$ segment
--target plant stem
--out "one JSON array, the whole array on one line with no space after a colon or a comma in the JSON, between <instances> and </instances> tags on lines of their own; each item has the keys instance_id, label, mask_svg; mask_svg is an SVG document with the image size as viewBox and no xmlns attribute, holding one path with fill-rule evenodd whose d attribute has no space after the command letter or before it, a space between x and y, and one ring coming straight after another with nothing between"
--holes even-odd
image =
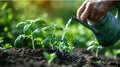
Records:
<instances>
[{"instance_id":1,"label":"plant stem","mask_svg":"<svg viewBox=\"0 0 120 67\"><path fill-rule=\"evenodd\" d=\"M33 50L35 50L35 48L33 36L31 36L32 44Z\"/></svg>"},{"instance_id":2,"label":"plant stem","mask_svg":"<svg viewBox=\"0 0 120 67\"><path fill-rule=\"evenodd\" d=\"M96 57L98 57L98 47L96 50Z\"/></svg>"}]
</instances>

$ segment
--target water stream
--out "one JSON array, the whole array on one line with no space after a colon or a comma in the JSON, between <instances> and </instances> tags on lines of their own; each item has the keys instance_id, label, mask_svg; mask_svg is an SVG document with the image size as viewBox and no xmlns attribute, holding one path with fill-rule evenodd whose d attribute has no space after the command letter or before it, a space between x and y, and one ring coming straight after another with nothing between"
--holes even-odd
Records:
<instances>
[{"instance_id":1,"label":"water stream","mask_svg":"<svg viewBox=\"0 0 120 67\"><path fill-rule=\"evenodd\" d=\"M67 23L62 33L61 42L62 40L61 44L65 43L63 41L65 37L66 32L68 28L68 27L70 24L72 20L71 18L70 18Z\"/></svg>"}]
</instances>

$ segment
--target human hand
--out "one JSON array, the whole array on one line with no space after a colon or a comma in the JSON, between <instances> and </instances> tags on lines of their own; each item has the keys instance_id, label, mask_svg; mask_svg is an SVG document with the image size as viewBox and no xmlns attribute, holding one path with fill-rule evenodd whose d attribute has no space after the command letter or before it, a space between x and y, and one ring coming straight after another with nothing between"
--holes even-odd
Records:
<instances>
[{"instance_id":1,"label":"human hand","mask_svg":"<svg viewBox=\"0 0 120 67\"><path fill-rule=\"evenodd\" d=\"M92 21L96 21L101 19L100 18L106 14L112 6L116 4L116 1L112 1L98 0L85 0L85 2L78 8L77 13L77 18L81 20L86 22L87 20L88 19Z\"/></svg>"}]
</instances>

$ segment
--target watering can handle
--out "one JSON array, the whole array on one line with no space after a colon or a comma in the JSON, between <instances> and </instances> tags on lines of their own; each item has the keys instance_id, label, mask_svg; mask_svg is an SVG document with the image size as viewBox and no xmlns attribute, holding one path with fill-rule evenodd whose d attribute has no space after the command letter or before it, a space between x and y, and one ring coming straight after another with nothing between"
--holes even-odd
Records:
<instances>
[{"instance_id":1,"label":"watering can handle","mask_svg":"<svg viewBox=\"0 0 120 67\"><path fill-rule=\"evenodd\" d=\"M117 20L120 14L120 5L119 4L115 6L117 11L115 17Z\"/></svg>"}]
</instances>

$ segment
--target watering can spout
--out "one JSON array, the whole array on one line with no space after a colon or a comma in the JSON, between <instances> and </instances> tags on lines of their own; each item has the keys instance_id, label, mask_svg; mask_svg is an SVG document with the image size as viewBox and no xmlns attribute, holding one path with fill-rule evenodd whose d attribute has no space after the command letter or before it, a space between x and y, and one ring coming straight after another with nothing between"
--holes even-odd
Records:
<instances>
[{"instance_id":1,"label":"watering can spout","mask_svg":"<svg viewBox=\"0 0 120 67\"><path fill-rule=\"evenodd\" d=\"M98 32L95 28L90 25L89 25L86 23L78 19L74 16L73 16L70 18L74 21L76 21L83 25L89 29L93 31L92 32L96 33L97 35L98 33Z\"/></svg>"},{"instance_id":2,"label":"watering can spout","mask_svg":"<svg viewBox=\"0 0 120 67\"><path fill-rule=\"evenodd\" d=\"M99 23L94 26L90 25L89 24L82 21L78 19L74 16L71 17L71 19L76 21L80 23L92 31L99 44L103 46L109 46L115 44L120 38L120 24L119 20L115 18L112 14L108 12L105 16L102 17L100 21L96 21L96 23Z\"/></svg>"}]
</instances>

